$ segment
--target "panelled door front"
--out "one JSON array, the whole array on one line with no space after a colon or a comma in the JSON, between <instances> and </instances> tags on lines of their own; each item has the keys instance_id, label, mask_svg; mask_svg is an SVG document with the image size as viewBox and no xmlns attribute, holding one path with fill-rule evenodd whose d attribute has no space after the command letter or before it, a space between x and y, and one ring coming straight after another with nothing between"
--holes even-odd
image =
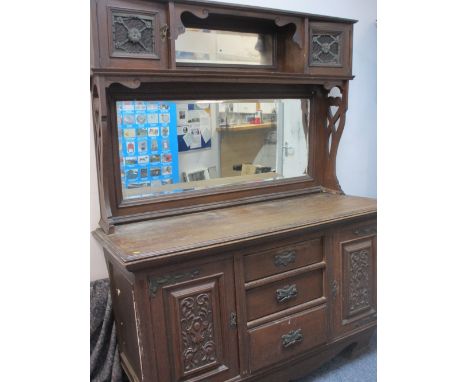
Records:
<instances>
[{"instance_id":1,"label":"panelled door front","mask_svg":"<svg viewBox=\"0 0 468 382\"><path fill-rule=\"evenodd\" d=\"M239 375L238 347L233 268L232 261L228 259L201 265L195 265L189 268L151 276L149 282L152 297L151 310L153 321L156 351L159 365L159 376L161 381L208 381L213 382L224 381ZM167 343L163 345L164 338L167 338Z\"/></svg>"},{"instance_id":2,"label":"panelled door front","mask_svg":"<svg viewBox=\"0 0 468 382\"><path fill-rule=\"evenodd\" d=\"M377 263L376 244L377 240L376 221L372 221L346 226L336 233L333 251L332 268L333 277L330 282L330 296L332 303L333 325L333 336L337 337L375 320L377 307L376 300L376 275Z\"/></svg>"}]
</instances>

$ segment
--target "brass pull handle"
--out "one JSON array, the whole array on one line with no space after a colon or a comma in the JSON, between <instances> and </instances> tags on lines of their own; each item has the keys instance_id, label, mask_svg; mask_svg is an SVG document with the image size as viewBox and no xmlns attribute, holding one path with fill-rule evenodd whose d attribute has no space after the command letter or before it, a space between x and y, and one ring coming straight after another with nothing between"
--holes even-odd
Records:
<instances>
[{"instance_id":1,"label":"brass pull handle","mask_svg":"<svg viewBox=\"0 0 468 382\"><path fill-rule=\"evenodd\" d=\"M287 348L303 341L303 338L302 329L298 328L300 329L290 331L290 332L284 335L282 335L282 344L283 348Z\"/></svg>"},{"instance_id":2,"label":"brass pull handle","mask_svg":"<svg viewBox=\"0 0 468 382\"><path fill-rule=\"evenodd\" d=\"M295 284L291 285L287 285L282 288L276 290L276 298L278 303L282 303L288 301L293 298L297 297L298 293L297 288Z\"/></svg>"},{"instance_id":3,"label":"brass pull handle","mask_svg":"<svg viewBox=\"0 0 468 382\"><path fill-rule=\"evenodd\" d=\"M291 251L287 251L283 253L279 254L275 256L274 261L275 266L279 267L284 266L284 267L290 264L295 262L296 256L296 252L292 250Z\"/></svg>"}]
</instances>

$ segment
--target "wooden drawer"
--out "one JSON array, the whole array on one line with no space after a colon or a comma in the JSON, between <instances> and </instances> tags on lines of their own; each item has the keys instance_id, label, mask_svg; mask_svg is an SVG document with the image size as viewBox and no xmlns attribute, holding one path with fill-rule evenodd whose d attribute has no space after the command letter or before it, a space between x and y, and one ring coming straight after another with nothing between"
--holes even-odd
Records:
<instances>
[{"instance_id":1,"label":"wooden drawer","mask_svg":"<svg viewBox=\"0 0 468 382\"><path fill-rule=\"evenodd\" d=\"M250 370L254 371L296 355L326 342L326 306L320 306L320 307L297 314L271 324L256 328L249 331L250 351Z\"/></svg>"},{"instance_id":2,"label":"wooden drawer","mask_svg":"<svg viewBox=\"0 0 468 382\"><path fill-rule=\"evenodd\" d=\"M267 282L269 279L262 280L260 285L252 287L252 284L260 284L257 282L245 285L248 289L246 293L247 320L251 321L264 316L319 298L323 296L323 269L314 269L316 270L302 272L293 276L271 282Z\"/></svg>"},{"instance_id":3,"label":"wooden drawer","mask_svg":"<svg viewBox=\"0 0 468 382\"><path fill-rule=\"evenodd\" d=\"M295 243L270 250L246 256L244 259L245 279L246 282L276 274L319 262L323 259L323 249L322 238L316 238L316 239Z\"/></svg>"}]
</instances>

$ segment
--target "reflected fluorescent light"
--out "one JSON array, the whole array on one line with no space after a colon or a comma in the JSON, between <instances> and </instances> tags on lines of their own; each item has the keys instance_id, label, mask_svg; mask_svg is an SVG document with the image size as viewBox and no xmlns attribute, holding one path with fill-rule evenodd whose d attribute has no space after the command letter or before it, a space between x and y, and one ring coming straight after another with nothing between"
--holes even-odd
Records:
<instances>
[{"instance_id":1,"label":"reflected fluorescent light","mask_svg":"<svg viewBox=\"0 0 468 382\"><path fill-rule=\"evenodd\" d=\"M213 103L222 103L227 101L224 100L205 100L201 101L195 101L196 104L200 104Z\"/></svg>"}]
</instances>

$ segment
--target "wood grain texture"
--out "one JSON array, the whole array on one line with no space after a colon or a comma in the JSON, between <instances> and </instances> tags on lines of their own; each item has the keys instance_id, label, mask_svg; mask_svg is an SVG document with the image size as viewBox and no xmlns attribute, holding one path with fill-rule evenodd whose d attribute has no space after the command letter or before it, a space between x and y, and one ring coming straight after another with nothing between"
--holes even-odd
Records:
<instances>
[{"instance_id":1,"label":"wood grain texture","mask_svg":"<svg viewBox=\"0 0 468 382\"><path fill-rule=\"evenodd\" d=\"M274 282L248 290L246 295L247 315L247 321L255 320L261 317L281 311L297 305L312 301L323 296L323 280L322 269L305 273L287 279Z\"/></svg>"},{"instance_id":2,"label":"wood grain texture","mask_svg":"<svg viewBox=\"0 0 468 382\"><path fill-rule=\"evenodd\" d=\"M112 232L115 225L171 215L183 214L187 211L215 209L248 200L273 199L280 193L287 192L297 195L321 186L339 190L335 174L335 158L321 155L328 143L326 136L319 131L326 118L326 114L313 115L325 107L327 100L320 96L321 89L332 83L343 88L352 77L351 68L352 44L352 20L294 12L200 1L91 0L92 56L93 109L98 170L101 211L100 226L108 233ZM300 98L313 100L315 105L309 117L310 156L307 176L286 180L275 180L264 184L227 186L216 189L205 189L178 195L165 195L142 199L123 200L121 188L115 108L115 100L136 99L181 100L195 97L202 99L267 98ZM264 33L276 35L277 46L273 67L180 66L176 64L175 40L188 26L183 23L194 22L200 27L247 31L261 29ZM115 54L114 15L124 15L135 18L142 17L151 22L152 37L151 54L130 52ZM314 30L325 31L329 30L341 33L342 67L318 67L309 65L310 40ZM244 161L251 161L259 146L253 143L262 141L263 135L258 132L257 138L239 137L250 142L251 151L246 150ZM222 172L228 174L233 171L228 158ZM161 30L169 31L169 35L161 36ZM333 145L336 151L339 139ZM244 143L235 147L248 147Z\"/></svg>"},{"instance_id":3,"label":"wood grain texture","mask_svg":"<svg viewBox=\"0 0 468 382\"><path fill-rule=\"evenodd\" d=\"M245 280L248 282L257 279L288 271L294 269L322 261L323 253L321 237L313 240L302 242L293 242L288 245L244 257L245 271Z\"/></svg>"},{"instance_id":4,"label":"wood grain texture","mask_svg":"<svg viewBox=\"0 0 468 382\"><path fill-rule=\"evenodd\" d=\"M130 262L153 256L159 256L207 246L232 242L297 228L335 222L344 219L376 213L376 201L373 199L323 193L321 194L266 202L217 210L117 226L113 234L107 235L100 229L95 231L95 236L103 245L108 246L116 251L123 262Z\"/></svg>"},{"instance_id":5,"label":"wood grain texture","mask_svg":"<svg viewBox=\"0 0 468 382\"><path fill-rule=\"evenodd\" d=\"M323 306L291 316L277 322L250 330L249 332L250 344L250 357L251 361L250 368L254 371L277 362L291 357L322 343L326 343L326 308ZM299 330L299 337L294 342L294 338L285 343L286 335Z\"/></svg>"},{"instance_id":6,"label":"wood grain texture","mask_svg":"<svg viewBox=\"0 0 468 382\"><path fill-rule=\"evenodd\" d=\"M137 382L206 382L243 381L286 382L303 376L345 349L354 349L354 354L365 346L376 326L377 205L373 199L343 195L336 174L336 157L345 122L349 81L352 77L352 36L354 20L199 0L91 0L91 90L101 217L100 228L93 233L103 247L109 269L122 365L131 380ZM209 189L127 200L122 197L118 145L116 100L140 100L247 99L270 99L287 98L308 100L310 107L302 107L303 125L307 127L309 153L307 174L294 178L244 184L231 184ZM188 27L273 34L276 40L273 64L267 67L181 65L176 62L175 39ZM124 21L115 19L114 15L149 21L143 44L149 51L131 49L123 36L111 27L117 23L121 31ZM223 138L237 140L236 147L252 147L243 154L247 163L267 130L257 125L240 127L257 130L222 131ZM330 46L323 34L340 43L339 55L334 51L325 58ZM340 89L340 96L336 97L333 87Z\"/></svg>"}]
</instances>

